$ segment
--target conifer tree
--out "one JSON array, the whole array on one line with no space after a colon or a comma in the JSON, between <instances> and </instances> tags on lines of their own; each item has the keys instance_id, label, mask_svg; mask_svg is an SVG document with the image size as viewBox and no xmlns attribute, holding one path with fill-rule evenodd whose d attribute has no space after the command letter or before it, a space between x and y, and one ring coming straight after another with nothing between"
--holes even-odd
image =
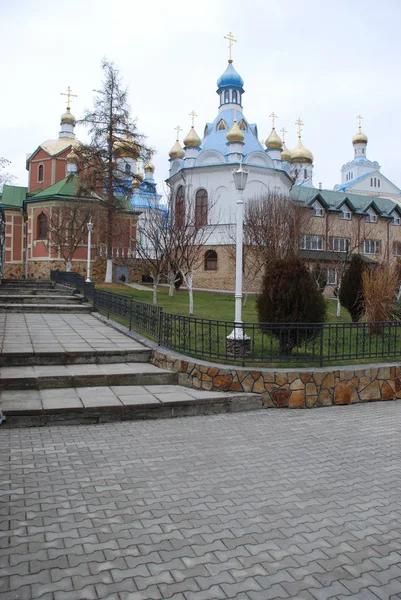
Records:
<instances>
[{"instance_id":1,"label":"conifer tree","mask_svg":"<svg viewBox=\"0 0 401 600\"><path fill-rule=\"evenodd\" d=\"M354 254L351 259L351 262L342 279L339 294L340 301L343 307L347 308L353 322L358 322L362 316L365 309L363 291L363 273L366 267L366 266L362 258L359 254Z\"/></svg>"},{"instance_id":2,"label":"conifer tree","mask_svg":"<svg viewBox=\"0 0 401 600\"><path fill-rule=\"evenodd\" d=\"M319 290L312 275L301 259L295 255L290 255L282 259L276 258L268 263L263 282L262 292L257 301L258 317L263 329L263 323L278 324L324 323L326 314L326 304L322 294ZM291 354L292 349L307 339L313 339L319 331L319 327L303 328L284 327L268 329L271 334L279 338L281 354Z\"/></svg>"},{"instance_id":3,"label":"conifer tree","mask_svg":"<svg viewBox=\"0 0 401 600\"><path fill-rule=\"evenodd\" d=\"M128 90L124 87L118 70L111 61L104 59L102 63L104 78L101 89L97 91L93 108L85 111L83 119L79 123L87 126L90 137L90 143L78 145L77 152L81 166L80 180L83 194L94 191L103 196L107 211L106 228L107 266L105 282L112 282L112 256L113 238L116 212L129 208L129 198L132 193L132 181L139 179L138 174L131 171L128 175L125 169L124 158L140 159L145 160L150 157L151 151L144 143L144 136L140 134L136 126L136 122L131 116L131 111L128 101Z\"/></svg>"}]
</instances>

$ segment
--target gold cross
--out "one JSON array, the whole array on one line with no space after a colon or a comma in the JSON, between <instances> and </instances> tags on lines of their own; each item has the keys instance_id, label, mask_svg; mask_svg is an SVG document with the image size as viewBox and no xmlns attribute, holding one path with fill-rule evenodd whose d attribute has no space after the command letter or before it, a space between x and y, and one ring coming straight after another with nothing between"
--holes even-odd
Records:
<instances>
[{"instance_id":1,"label":"gold cross","mask_svg":"<svg viewBox=\"0 0 401 600\"><path fill-rule=\"evenodd\" d=\"M70 86L68 86L67 91L67 93L60 93L60 95L68 96L67 97L67 110L70 110L71 106L71 97L78 97L77 95L73 94L71 89Z\"/></svg>"},{"instance_id":2,"label":"gold cross","mask_svg":"<svg viewBox=\"0 0 401 600\"><path fill-rule=\"evenodd\" d=\"M183 130L182 129L178 124L175 129L175 130L177 133L177 142L179 139L179 132Z\"/></svg>"},{"instance_id":3,"label":"gold cross","mask_svg":"<svg viewBox=\"0 0 401 600\"><path fill-rule=\"evenodd\" d=\"M194 127L194 121L197 116L198 116L195 112L194 110L188 115L192 117L192 127Z\"/></svg>"},{"instance_id":4,"label":"gold cross","mask_svg":"<svg viewBox=\"0 0 401 600\"><path fill-rule=\"evenodd\" d=\"M301 128L304 124L299 117L298 119L295 123L298 127L298 136L300 139L302 130Z\"/></svg>"},{"instance_id":5,"label":"gold cross","mask_svg":"<svg viewBox=\"0 0 401 600\"><path fill-rule=\"evenodd\" d=\"M363 118L360 114L356 116L358 117L357 118L359 123L359 132L361 132L361 122Z\"/></svg>"},{"instance_id":6,"label":"gold cross","mask_svg":"<svg viewBox=\"0 0 401 600\"><path fill-rule=\"evenodd\" d=\"M272 119L272 126L274 130L275 127L275 120L278 116L274 113L274 111L269 115Z\"/></svg>"},{"instance_id":7,"label":"gold cross","mask_svg":"<svg viewBox=\"0 0 401 600\"><path fill-rule=\"evenodd\" d=\"M283 127L281 130L283 143L285 142L285 135L287 132L287 130Z\"/></svg>"},{"instance_id":8,"label":"gold cross","mask_svg":"<svg viewBox=\"0 0 401 600\"><path fill-rule=\"evenodd\" d=\"M234 42L237 42L232 33L233 32L229 32L225 37L224 35L224 39L228 40L229 54L229 58L228 62L230 63L234 62L232 60L232 47Z\"/></svg>"}]
</instances>

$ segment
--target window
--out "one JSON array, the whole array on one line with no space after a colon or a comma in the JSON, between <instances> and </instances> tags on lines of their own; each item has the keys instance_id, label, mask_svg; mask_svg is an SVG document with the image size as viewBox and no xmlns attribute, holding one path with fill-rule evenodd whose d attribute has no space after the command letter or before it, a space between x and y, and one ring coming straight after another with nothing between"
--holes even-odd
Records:
<instances>
[{"instance_id":1,"label":"window","mask_svg":"<svg viewBox=\"0 0 401 600\"><path fill-rule=\"evenodd\" d=\"M351 220L352 216L351 212L349 211L347 207L343 207L341 210L340 217L340 219L347 220Z\"/></svg>"},{"instance_id":2,"label":"window","mask_svg":"<svg viewBox=\"0 0 401 600\"><path fill-rule=\"evenodd\" d=\"M330 247L333 252L348 252L350 248L350 238L338 237L330 237Z\"/></svg>"},{"instance_id":3,"label":"window","mask_svg":"<svg viewBox=\"0 0 401 600\"><path fill-rule=\"evenodd\" d=\"M198 227L202 226L206 226L208 222L208 197L206 189L201 189L196 192L195 201L195 225Z\"/></svg>"},{"instance_id":4,"label":"window","mask_svg":"<svg viewBox=\"0 0 401 600\"><path fill-rule=\"evenodd\" d=\"M222 118L218 123L216 129L219 130L225 130L227 129L227 125L225 121Z\"/></svg>"},{"instance_id":5,"label":"window","mask_svg":"<svg viewBox=\"0 0 401 600\"><path fill-rule=\"evenodd\" d=\"M380 179L377 179L377 187L380 187Z\"/></svg>"},{"instance_id":6,"label":"window","mask_svg":"<svg viewBox=\"0 0 401 600\"><path fill-rule=\"evenodd\" d=\"M337 272L336 268L332 267L327 267L326 270L326 285L337 285Z\"/></svg>"},{"instance_id":7,"label":"window","mask_svg":"<svg viewBox=\"0 0 401 600\"><path fill-rule=\"evenodd\" d=\"M44 180L44 165L42 164L41 163L38 167L38 176L37 181L39 182L43 182Z\"/></svg>"},{"instance_id":8,"label":"window","mask_svg":"<svg viewBox=\"0 0 401 600\"><path fill-rule=\"evenodd\" d=\"M366 222L371 223L377 223L377 214L371 209L370 208L367 212L366 218Z\"/></svg>"},{"instance_id":9,"label":"window","mask_svg":"<svg viewBox=\"0 0 401 600\"><path fill-rule=\"evenodd\" d=\"M209 128L206 124L204 131L204 136L205 138L208 134L209 136Z\"/></svg>"},{"instance_id":10,"label":"window","mask_svg":"<svg viewBox=\"0 0 401 600\"><path fill-rule=\"evenodd\" d=\"M370 181L370 186L373 187L373 178L371 178Z\"/></svg>"},{"instance_id":11,"label":"window","mask_svg":"<svg viewBox=\"0 0 401 600\"><path fill-rule=\"evenodd\" d=\"M247 126L244 120L245 119L241 119L238 125L241 130L246 131L247 131Z\"/></svg>"},{"instance_id":12,"label":"window","mask_svg":"<svg viewBox=\"0 0 401 600\"><path fill-rule=\"evenodd\" d=\"M37 239L47 239L48 231L48 221L47 216L45 213L41 212L37 218Z\"/></svg>"},{"instance_id":13,"label":"window","mask_svg":"<svg viewBox=\"0 0 401 600\"><path fill-rule=\"evenodd\" d=\"M230 101L229 95L229 91L227 89L224 93L224 103L229 103Z\"/></svg>"},{"instance_id":14,"label":"window","mask_svg":"<svg viewBox=\"0 0 401 600\"><path fill-rule=\"evenodd\" d=\"M205 270L209 271L213 271L217 270L217 253L213 250L207 250L205 254L205 261L204 266Z\"/></svg>"},{"instance_id":15,"label":"window","mask_svg":"<svg viewBox=\"0 0 401 600\"><path fill-rule=\"evenodd\" d=\"M125 166L125 172L126 174L130 174L131 172L131 165L128 163L126 163Z\"/></svg>"},{"instance_id":16,"label":"window","mask_svg":"<svg viewBox=\"0 0 401 600\"><path fill-rule=\"evenodd\" d=\"M401 220L400 216L396 213L395 213L392 218L391 224L397 226L399 226L401 224Z\"/></svg>"},{"instance_id":17,"label":"window","mask_svg":"<svg viewBox=\"0 0 401 600\"><path fill-rule=\"evenodd\" d=\"M316 201L312 206L313 210L312 215L318 217L323 217L324 215L324 210L320 203ZM305 172L306 174L306 169Z\"/></svg>"},{"instance_id":18,"label":"window","mask_svg":"<svg viewBox=\"0 0 401 600\"><path fill-rule=\"evenodd\" d=\"M401 242L399 241L395 241L393 244L393 255L396 256L401 256Z\"/></svg>"},{"instance_id":19,"label":"window","mask_svg":"<svg viewBox=\"0 0 401 600\"><path fill-rule=\"evenodd\" d=\"M237 91L233 90L235 91L232 91L232 101L233 103L237 103L238 102L237 99Z\"/></svg>"},{"instance_id":20,"label":"window","mask_svg":"<svg viewBox=\"0 0 401 600\"><path fill-rule=\"evenodd\" d=\"M177 191L175 205L175 224L178 228L182 227L184 222L185 206L185 191L183 186L180 186Z\"/></svg>"},{"instance_id":21,"label":"window","mask_svg":"<svg viewBox=\"0 0 401 600\"><path fill-rule=\"evenodd\" d=\"M300 249L307 250L323 250L323 236L317 235L309 235L303 234L300 238Z\"/></svg>"},{"instance_id":22,"label":"window","mask_svg":"<svg viewBox=\"0 0 401 600\"><path fill-rule=\"evenodd\" d=\"M381 240L375 240L367 239L362 242L361 247L363 253L368 254L380 254L381 250Z\"/></svg>"},{"instance_id":23,"label":"window","mask_svg":"<svg viewBox=\"0 0 401 600\"><path fill-rule=\"evenodd\" d=\"M307 179L308 175L307 171L308 170L304 169L304 179Z\"/></svg>"}]
</instances>

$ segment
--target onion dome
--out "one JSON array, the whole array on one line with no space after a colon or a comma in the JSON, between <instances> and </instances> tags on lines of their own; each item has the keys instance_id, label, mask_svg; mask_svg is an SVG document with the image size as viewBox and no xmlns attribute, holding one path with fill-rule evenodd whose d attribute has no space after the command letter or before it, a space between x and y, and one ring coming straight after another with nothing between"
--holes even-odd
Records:
<instances>
[{"instance_id":1,"label":"onion dome","mask_svg":"<svg viewBox=\"0 0 401 600\"><path fill-rule=\"evenodd\" d=\"M237 123L235 119L232 126L226 135L226 138L229 143L236 142L243 142L244 140L244 135Z\"/></svg>"},{"instance_id":2,"label":"onion dome","mask_svg":"<svg viewBox=\"0 0 401 600\"><path fill-rule=\"evenodd\" d=\"M75 125L76 121L75 117L71 114L70 109L68 106L67 109L65 113L61 116L61 123L69 123Z\"/></svg>"},{"instance_id":3,"label":"onion dome","mask_svg":"<svg viewBox=\"0 0 401 600\"><path fill-rule=\"evenodd\" d=\"M299 135L298 139L298 143L295 149L291 153L291 163L295 164L300 163L306 163L313 164L313 156L311 152L304 147L301 141L301 137Z\"/></svg>"},{"instance_id":4,"label":"onion dome","mask_svg":"<svg viewBox=\"0 0 401 600\"><path fill-rule=\"evenodd\" d=\"M368 143L368 139L366 135L363 133L362 132L360 127L359 130L357 134L352 138L352 142L353 144L362 143L366 144Z\"/></svg>"},{"instance_id":5,"label":"onion dome","mask_svg":"<svg viewBox=\"0 0 401 600\"><path fill-rule=\"evenodd\" d=\"M291 160L291 153L286 146L285 143L283 143L281 155L281 161L285 162Z\"/></svg>"},{"instance_id":6,"label":"onion dome","mask_svg":"<svg viewBox=\"0 0 401 600\"><path fill-rule=\"evenodd\" d=\"M218 80L217 85L218 88L235 87L243 89L244 81L238 73L233 66L232 62L230 60L226 70Z\"/></svg>"},{"instance_id":7,"label":"onion dome","mask_svg":"<svg viewBox=\"0 0 401 600\"><path fill-rule=\"evenodd\" d=\"M153 172L155 171L155 167L153 163L150 160L145 164L144 169L145 173L147 171Z\"/></svg>"},{"instance_id":8,"label":"onion dome","mask_svg":"<svg viewBox=\"0 0 401 600\"><path fill-rule=\"evenodd\" d=\"M73 147L67 156L66 159L68 163L77 163L79 159L79 158L74 149Z\"/></svg>"},{"instance_id":9,"label":"onion dome","mask_svg":"<svg viewBox=\"0 0 401 600\"><path fill-rule=\"evenodd\" d=\"M274 127L273 126L271 133L267 139L266 138L265 144L268 149L280 149L283 147L283 143L281 139L278 135Z\"/></svg>"},{"instance_id":10,"label":"onion dome","mask_svg":"<svg viewBox=\"0 0 401 600\"><path fill-rule=\"evenodd\" d=\"M183 142L185 147L199 147L201 144L201 140L196 132L194 128L194 126L192 126L188 134L184 139Z\"/></svg>"},{"instance_id":11,"label":"onion dome","mask_svg":"<svg viewBox=\"0 0 401 600\"><path fill-rule=\"evenodd\" d=\"M141 182L137 179L133 179L132 182L132 188L135 189L139 188Z\"/></svg>"},{"instance_id":12,"label":"onion dome","mask_svg":"<svg viewBox=\"0 0 401 600\"><path fill-rule=\"evenodd\" d=\"M170 158L175 159L181 159L183 158L185 154L183 149L180 143L177 139L174 145L171 149L169 153Z\"/></svg>"}]
</instances>

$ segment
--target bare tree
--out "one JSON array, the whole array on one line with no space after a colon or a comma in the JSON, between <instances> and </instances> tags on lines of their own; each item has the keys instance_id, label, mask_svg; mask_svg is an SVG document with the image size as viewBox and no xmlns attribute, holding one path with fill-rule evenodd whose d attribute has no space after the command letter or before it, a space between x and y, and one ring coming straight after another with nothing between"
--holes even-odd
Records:
<instances>
[{"instance_id":1,"label":"bare tree","mask_svg":"<svg viewBox=\"0 0 401 600\"><path fill-rule=\"evenodd\" d=\"M80 246L84 246L87 242L87 225L91 216L93 221L97 220L97 210L91 203L71 200L60 203L51 209L48 227L50 243L56 249L58 256L64 260L66 264L66 272L71 271L73 257Z\"/></svg>"},{"instance_id":2,"label":"bare tree","mask_svg":"<svg viewBox=\"0 0 401 600\"><path fill-rule=\"evenodd\" d=\"M102 65L104 80L95 100L93 109L86 111L80 123L88 127L91 140L89 144L81 144L76 150L82 167L80 177L82 192L85 196L90 191L95 191L105 198L107 215L105 236L106 240L107 265L105 283L112 283L112 250L115 237L115 224L117 212L129 207L129 200L132 193L132 181L139 179L136 169L131 168L130 160L146 159L150 157L151 151L144 143L144 137L138 132L136 121L132 119L128 99L128 90L124 87L118 70L111 61L104 59Z\"/></svg>"},{"instance_id":3,"label":"bare tree","mask_svg":"<svg viewBox=\"0 0 401 600\"><path fill-rule=\"evenodd\" d=\"M2 191L3 187L4 184L8 184L12 183L15 179L15 177L9 173L4 170L11 164L10 161L4 158L0 157L0 191Z\"/></svg>"}]
</instances>

